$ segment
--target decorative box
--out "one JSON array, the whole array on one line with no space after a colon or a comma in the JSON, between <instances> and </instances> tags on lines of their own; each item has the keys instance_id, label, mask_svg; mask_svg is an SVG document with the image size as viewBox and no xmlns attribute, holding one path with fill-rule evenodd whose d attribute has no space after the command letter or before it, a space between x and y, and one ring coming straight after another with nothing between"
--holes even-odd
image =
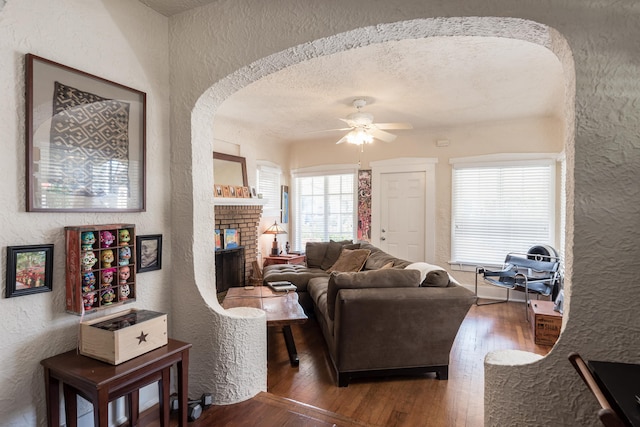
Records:
<instances>
[{"instance_id":1,"label":"decorative box","mask_svg":"<svg viewBox=\"0 0 640 427\"><path fill-rule=\"evenodd\" d=\"M80 353L84 355L115 365L119 364L160 347L168 344L167 325L167 314L146 310L131 309L81 323Z\"/></svg>"},{"instance_id":2,"label":"decorative box","mask_svg":"<svg viewBox=\"0 0 640 427\"><path fill-rule=\"evenodd\" d=\"M554 304L552 301L546 301L534 300L530 301L529 314L533 330L534 340L535 344L540 345L553 346L557 340L560 334L562 323L562 314L553 310Z\"/></svg>"}]
</instances>

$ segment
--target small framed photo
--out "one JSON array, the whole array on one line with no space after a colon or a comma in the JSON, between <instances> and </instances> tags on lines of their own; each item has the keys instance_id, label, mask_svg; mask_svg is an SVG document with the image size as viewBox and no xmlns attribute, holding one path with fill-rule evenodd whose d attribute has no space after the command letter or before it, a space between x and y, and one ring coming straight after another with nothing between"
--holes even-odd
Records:
<instances>
[{"instance_id":1,"label":"small framed photo","mask_svg":"<svg viewBox=\"0 0 640 427\"><path fill-rule=\"evenodd\" d=\"M223 249L221 231L220 229L215 229L215 249L216 251L221 250Z\"/></svg>"},{"instance_id":2,"label":"small framed photo","mask_svg":"<svg viewBox=\"0 0 640 427\"><path fill-rule=\"evenodd\" d=\"M6 298L16 297L29 294L52 291L53 259L54 244L48 244L46 245L13 246L7 247L6 293Z\"/></svg>"},{"instance_id":3,"label":"small framed photo","mask_svg":"<svg viewBox=\"0 0 640 427\"><path fill-rule=\"evenodd\" d=\"M223 186L221 185L216 184L215 186L214 184L214 196L217 197L223 197Z\"/></svg>"},{"instance_id":4,"label":"small framed photo","mask_svg":"<svg viewBox=\"0 0 640 427\"><path fill-rule=\"evenodd\" d=\"M235 191L237 199L238 198L243 198L244 196L244 187L240 186L235 186Z\"/></svg>"},{"instance_id":5,"label":"small framed photo","mask_svg":"<svg viewBox=\"0 0 640 427\"><path fill-rule=\"evenodd\" d=\"M249 188L247 187L242 187L243 197L244 198L248 198L252 197L250 195Z\"/></svg>"},{"instance_id":6,"label":"small framed photo","mask_svg":"<svg viewBox=\"0 0 640 427\"><path fill-rule=\"evenodd\" d=\"M253 185L250 189L250 194L252 198L256 198L257 196L257 192L255 187Z\"/></svg>"},{"instance_id":7,"label":"small framed photo","mask_svg":"<svg viewBox=\"0 0 640 427\"><path fill-rule=\"evenodd\" d=\"M136 253L137 271L139 273L156 270L160 270L162 266L162 234L157 234L155 235L136 236L136 243L137 249Z\"/></svg>"},{"instance_id":8,"label":"small framed photo","mask_svg":"<svg viewBox=\"0 0 640 427\"><path fill-rule=\"evenodd\" d=\"M240 244L240 237L238 229L224 229L224 249L230 249L237 248Z\"/></svg>"},{"instance_id":9,"label":"small framed photo","mask_svg":"<svg viewBox=\"0 0 640 427\"><path fill-rule=\"evenodd\" d=\"M222 191L223 197L227 198L232 197L230 192L230 188L229 185L222 185Z\"/></svg>"}]
</instances>

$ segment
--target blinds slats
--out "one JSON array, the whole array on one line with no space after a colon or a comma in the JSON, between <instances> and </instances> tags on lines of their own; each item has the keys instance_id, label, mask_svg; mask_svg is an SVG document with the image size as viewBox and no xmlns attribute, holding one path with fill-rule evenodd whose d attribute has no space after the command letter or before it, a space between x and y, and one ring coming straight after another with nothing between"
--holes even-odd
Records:
<instances>
[{"instance_id":1,"label":"blinds slats","mask_svg":"<svg viewBox=\"0 0 640 427\"><path fill-rule=\"evenodd\" d=\"M457 263L470 264L501 264L508 252L525 252L534 244L549 244L553 243L554 221L554 166L547 163L538 165L502 166L484 167L480 165L453 168L452 197L453 216L452 221L452 260Z\"/></svg>"}]
</instances>

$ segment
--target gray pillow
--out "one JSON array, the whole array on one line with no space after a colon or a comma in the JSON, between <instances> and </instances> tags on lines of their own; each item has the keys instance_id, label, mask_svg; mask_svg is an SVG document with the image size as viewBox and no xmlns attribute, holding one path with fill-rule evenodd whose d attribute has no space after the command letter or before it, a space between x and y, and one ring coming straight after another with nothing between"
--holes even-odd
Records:
<instances>
[{"instance_id":1,"label":"gray pillow","mask_svg":"<svg viewBox=\"0 0 640 427\"><path fill-rule=\"evenodd\" d=\"M444 270L434 270L429 272L428 272L424 280L421 285L423 287L447 287L450 281L448 273Z\"/></svg>"},{"instance_id":2,"label":"gray pillow","mask_svg":"<svg viewBox=\"0 0 640 427\"><path fill-rule=\"evenodd\" d=\"M326 253L328 246L328 242L307 242L305 249L306 263L309 268L321 268L322 263Z\"/></svg>"}]
</instances>

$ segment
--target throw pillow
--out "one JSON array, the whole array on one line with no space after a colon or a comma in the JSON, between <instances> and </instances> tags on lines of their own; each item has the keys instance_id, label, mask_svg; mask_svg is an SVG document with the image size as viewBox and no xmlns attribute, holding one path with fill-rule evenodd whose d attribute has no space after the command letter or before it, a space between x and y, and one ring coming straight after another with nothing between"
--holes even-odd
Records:
<instances>
[{"instance_id":1,"label":"throw pillow","mask_svg":"<svg viewBox=\"0 0 640 427\"><path fill-rule=\"evenodd\" d=\"M328 242L308 242L305 249L306 263L309 268L321 268L322 263L326 253L328 246Z\"/></svg>"},{"instance_id":2,"label":"throw pillow","mask_svg":"<svg viewBox=\"0 0 640 427\"><path fill-rule=\"evenodd\" d=\"M346 240L335 242L337 241L330 240L327 244L326 251L320 266L324 270L328 270L336 261L339 257L345 245L349 245L353 244L353 240Z\"/></svg>"},{"instance_id":3,"label":"throw pillow","mask_svg":"<svg viewBox=\"0 0 640 427\"><path fill-rule=\"evenodd\" d=\"M450 281L448 273L444 270L435 270L428 272L423 282L421 282L421 286L426 287L447 287Z\"/></svg>"},{"instance_id":4,"label":"throw pillow","mask_svg":"<svg viewBox=\"0 0 640 427\"><path fill-rule=\"evenodd\" d=\"M370 254L370 251L366 249L356 249L352 250L348 249L343 249L338 258L332 266L326 270L330 273L335 272L357 272L361 270Z\"/></svg>"},{"instance_id":5,"label":"throw pillow","mask_svg":"<svg viewBox=\"0 0 640 427\"><path fill-rule=\"evenodd\" d=\"M330 319L334 319L337 295L340 289L390 288L417 287L420 285L420 276L419 272L412 270L396 269L370 270L368 271L339 273L335 272L330 275L327 291L327 313Z\"/></svg>"}]
</instances>

